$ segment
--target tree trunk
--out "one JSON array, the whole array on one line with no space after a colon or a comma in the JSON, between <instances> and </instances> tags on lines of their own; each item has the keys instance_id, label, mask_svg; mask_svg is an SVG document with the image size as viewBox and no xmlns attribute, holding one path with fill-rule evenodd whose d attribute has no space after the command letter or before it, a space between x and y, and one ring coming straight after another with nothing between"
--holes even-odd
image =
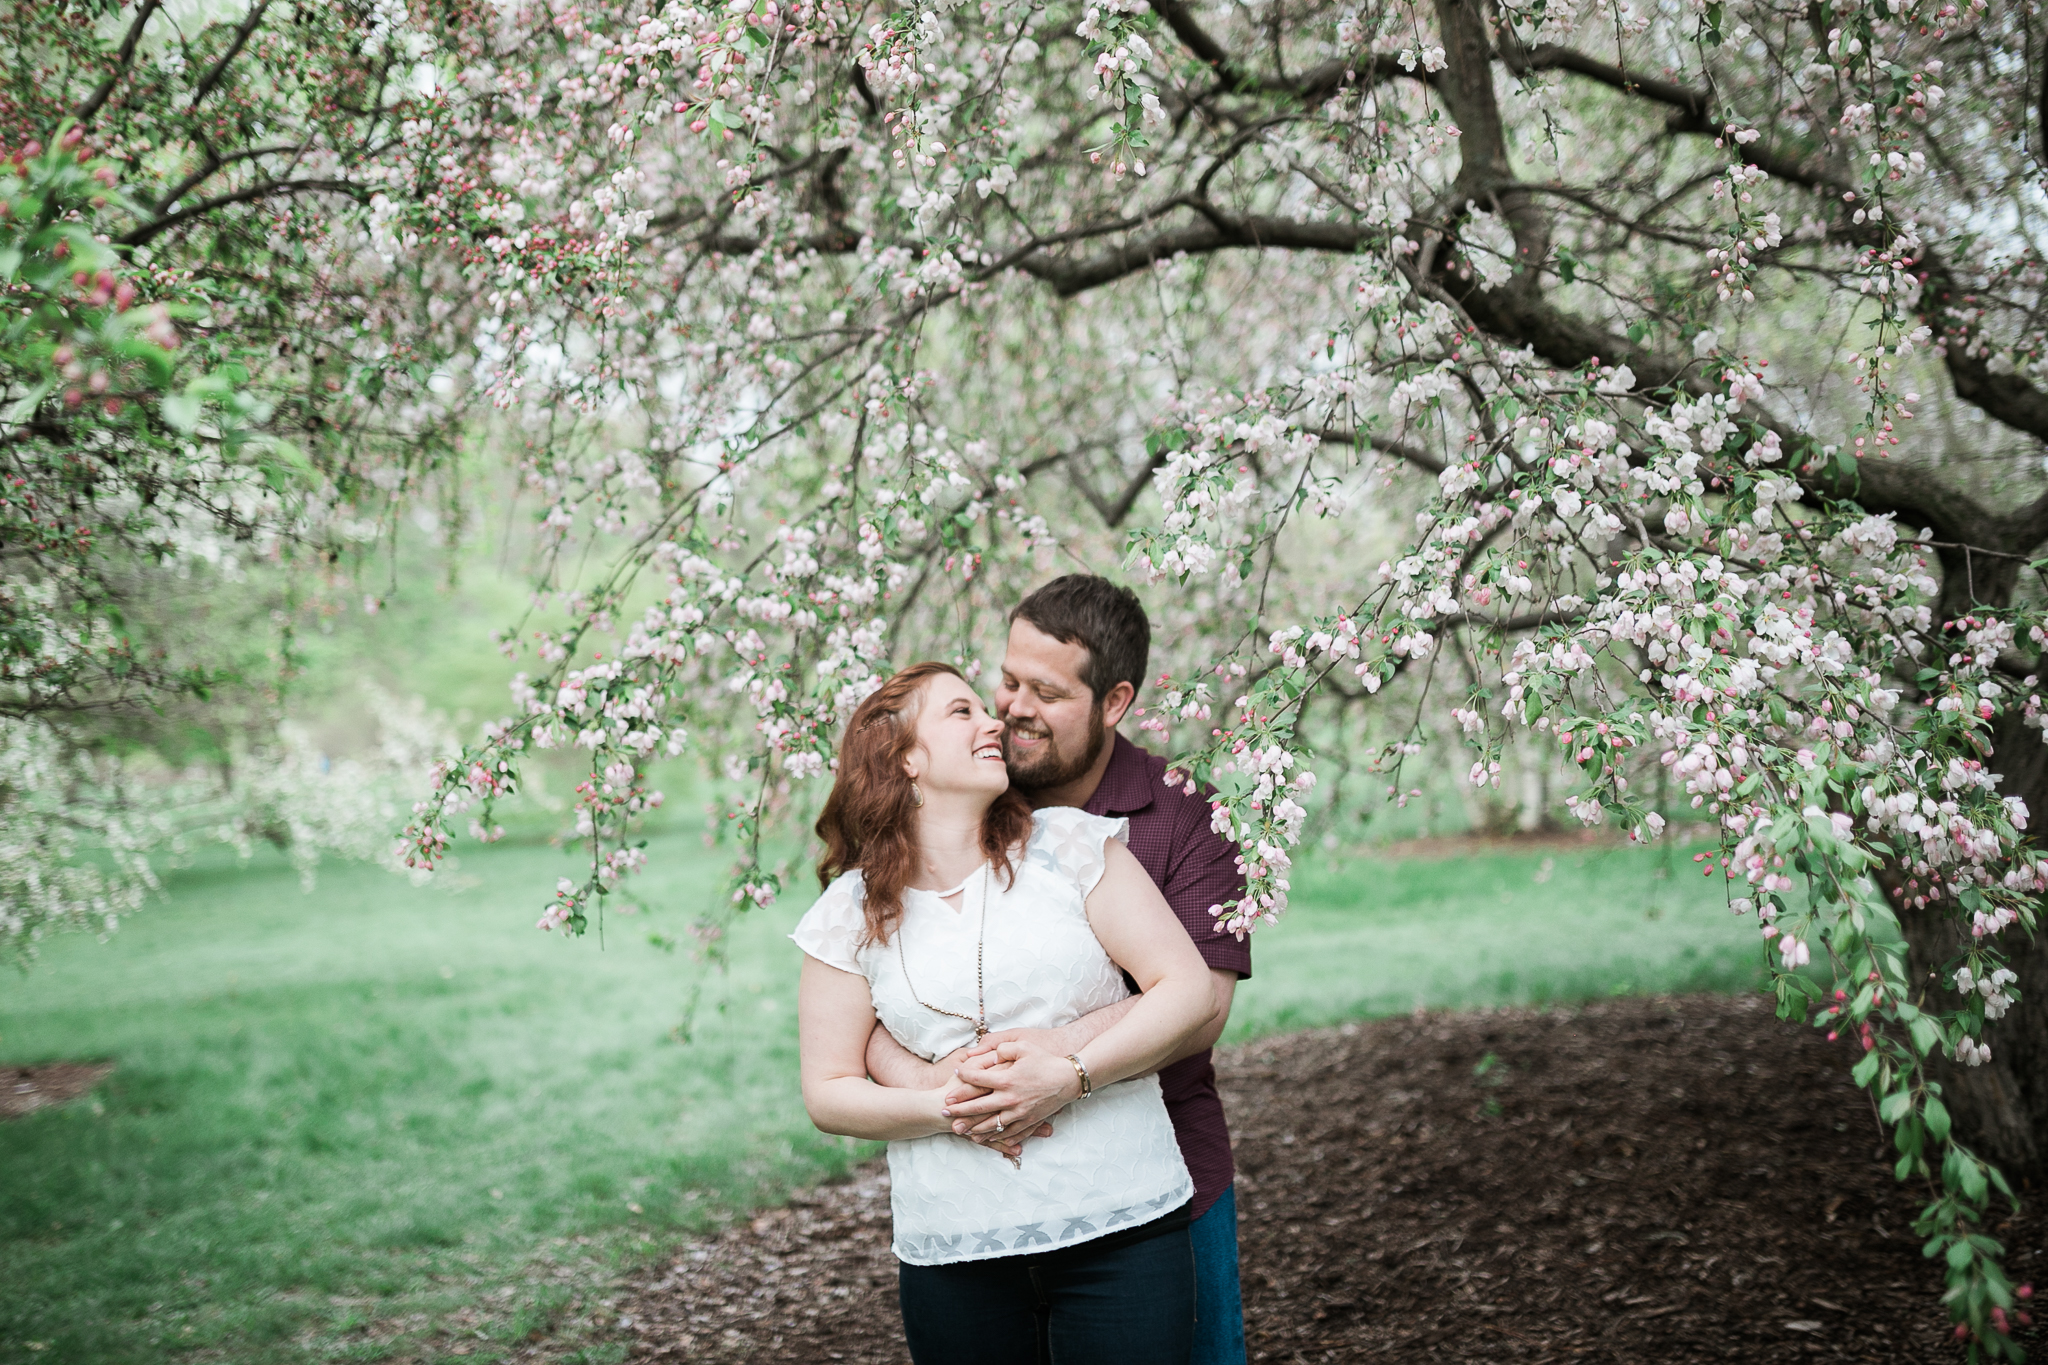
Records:
<instances>
[{"instance_id":1,"label":"tree trunk","mask_svg":"<svg viewBox=\"0 0 2048 1365\"><path fill-rule=\"evenodd\" d=\"M2030 942L2017 925L2003 934L2018 979L2018 1000L2003 1019L1990 1023L1983 1033L1992 1058L1981 1066L1968 1067L1942 1056L1931 1061L1930 1072L1940 1083L1960 1141L2003 1169L2010 1179L2048 1180L2048 933L2035 933ZM1969 931L1952 916L1952 907L1910 908L1893 898L1908 947L1907 976L1911 998L1935 1005L1956 1003L1952 971ZM2001 775L2000 794L2021 796L2029 810L2029 833L2038 839L2048 832L2048 742L2022 724L2016 707L1993 722L1991 767ZM2009 602L2016 584L2017 564L1953 563L1945 552L1941 613L1945 621L1967 613L1974 603ZM1889 868L1879 879L1889 892L1905 875Z\"/></svg>"},{"instance_id":2,"label":"tree trunk","mask_svg":"<svg viewBox=\"0 0 2048 1365\"><path fill-rule=\"evenodd\" d=\"M2038 933L2028 943L2017 926L2005 934L2020 997L2004 1018L1988 1025L1983 1036L1993 1055L1984 1065L1969 1068L1943 1056L1933 1060L1929 1072L1939 1080L1960 1141L2002 1168L2011 1179L2048 1179L2048 934ZM1912 996L1933 1005L1955 1002L1952 969L1969 931L1940 906L1917 911L1908 906L1898 911L1908 948L1907 972ZM2048 816L2048 745L2009 714L1994 725L1994 764L2003 777L1999 791L2024 798L2030 810L2030 831L2038 834ZM1882 879L1889 885L1896 881L1895 873Z\"/></svg>"}]
</instances>

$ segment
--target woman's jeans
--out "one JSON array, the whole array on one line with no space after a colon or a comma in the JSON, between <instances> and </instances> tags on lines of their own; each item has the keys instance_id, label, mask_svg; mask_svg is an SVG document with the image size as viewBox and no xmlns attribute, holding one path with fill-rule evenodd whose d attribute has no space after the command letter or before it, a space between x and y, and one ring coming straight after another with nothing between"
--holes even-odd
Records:
<instances>
[{"instance_id":1,"label":"woman's jeans","mask_svg":"<svg viewBox=\"0 0 2048 1365\"><path fill-rule=\"evenodd\" d=\"M899 1295L907 1342L914 1365L1187 1365L1192 1347L1195 1310L1195 1272L1189 1232L1186 1227L1099 1251L1087 1243L1047 1252L923 1267L899 1263Z\"/></svg>"}]
</instances>

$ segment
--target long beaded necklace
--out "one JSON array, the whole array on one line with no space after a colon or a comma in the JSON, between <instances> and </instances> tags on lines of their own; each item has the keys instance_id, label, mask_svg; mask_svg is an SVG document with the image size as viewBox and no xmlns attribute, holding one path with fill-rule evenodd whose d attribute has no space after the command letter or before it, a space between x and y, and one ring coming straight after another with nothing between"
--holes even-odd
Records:
<instances>
[{"instance_id":1,"label":"long beaded necklace","mask_svg":"<svg viewBox=\"0 0 2048 1365\"><path fill-rule=\"evenodd\" d=\"M982 892L980 900L980 918L977 941L977 1018L935 1006L921 999L911 981L903 946L903 935L900 925L898 933L899 962L906 984L917 1003L934 1012L973 1024L975 1031L975 1041L978 1045L990 1031L986 1023L985 993L983 973L983 953L985 941L988 884L992 874L985 863L982 869Z\"/></svg>"}]
</instances>

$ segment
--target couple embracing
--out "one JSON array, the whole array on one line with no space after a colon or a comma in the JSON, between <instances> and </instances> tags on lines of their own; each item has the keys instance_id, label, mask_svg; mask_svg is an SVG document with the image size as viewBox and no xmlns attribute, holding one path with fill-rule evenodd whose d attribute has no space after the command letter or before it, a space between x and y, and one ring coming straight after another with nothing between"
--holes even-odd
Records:
<instances>
[{"instance_id":1,"label":"couple embracing","mask_svg":"<svg viewBox=\"0 0 2048 1365\"><path fill-rule=\"evenodd\" d=\"M922 663L893 676L856 709L843 740L834 786L818 824L824 892L791 935L805 954L799 993L802 1084L808 1113L823 1131L888 1141L901 1312L914 1365L1240 1365L1244 1358L1230 1146L1209 1054L1250 960L1246 945L1217 930L1210 909L1241 894L1236 848L1211 831L1207 801L1164 782L1166 763L1115 733L1144 682L1151 628L1135 595L1100 578L1073 574L1039 588L1014 610L993 712L950 665Z\"/></svg>"}]
</instances>

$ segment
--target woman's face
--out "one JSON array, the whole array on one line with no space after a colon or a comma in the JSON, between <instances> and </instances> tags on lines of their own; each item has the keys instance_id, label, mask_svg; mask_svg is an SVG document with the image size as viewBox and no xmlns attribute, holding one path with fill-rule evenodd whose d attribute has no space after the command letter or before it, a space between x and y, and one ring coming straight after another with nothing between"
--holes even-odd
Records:
<instances>
[{"instance_id":1,"label":"woman's face","mask_svg":"<svg viewBox=\"0 0 2048 1365\"><path fill-rule=\"evenodd\" d=\"M1009 780L1000 743L1004 724L990 713L970 686L955 675L939 674L926 683L915 727L917 743L904 761L911 777L921 785L928 800L934 795L972 795L992 799L1008 788Z\"/></svg>"}]
</instances>

